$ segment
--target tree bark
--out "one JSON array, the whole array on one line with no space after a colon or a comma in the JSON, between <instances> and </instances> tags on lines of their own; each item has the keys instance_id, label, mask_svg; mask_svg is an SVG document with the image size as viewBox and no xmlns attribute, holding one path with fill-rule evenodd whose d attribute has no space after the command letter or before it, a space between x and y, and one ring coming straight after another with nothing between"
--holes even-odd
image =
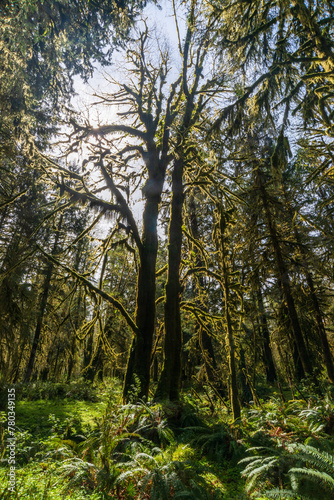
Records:
<instances>
[{"instance_id":1,"label":"tree bark","mask_svg":"<svg viewBox=\"0 0 334 500\"><path fill-rule=\"evenodd\" d=\"M199 342L201 349L207 377L210 382L214 384L216 382L214 374L214 370L217 368L213 345L211 337L206 330L202 328L197 323L197 329L199 332ZM196 212L196 207L193 193L189 199L188 205L189 209L189 217L192 236L195 240L199 240L200 234L199 236L198 222ZM195 245L193 249L196 257L195 267L201 267L205 264L198 249ZM198 279L199 281L199 287L202 291L204 288L204 279L201 274Z\"/></svg>"},{"instance_id":2,"label":"tree bark","mask_svg":"<svg viewBox=\"0 0 334 500\"><path fill-rule=\"evenodd\" d=\"M163 368L159 382L156 397L158 399L168 399L172 401L178 401L180 388L182 367L181 356L182 358L182 335L180 311L180 271L182 240L182 213L184 197L183 190L183 177L184 163L182 158L175 159L172 177L172 189L171 214L169 230L168 253L168 264L166 290L166 296L164 317L165 331L164 358Z\"/></svg>"},{"instance_id":3,"label":"tree bark","mask_svg":"<svg viewBox=\"0 0 334 500\"><path fill-rule=\"evenodd\" d=\"M263 181L262 174L258 167L257 172L257 179L268 229L269 231L271 242L274 252L275 261L279 277L286 302L292 329L298 352L303 369L306 375L312 376L313 370L311 360L308 354L299 321L291 289L289 273L284 261L279 242L276 226L271 213L269 205L267 193Z\"/></svg>"},{"instance_id":4,"label":"tree bark","mask_svg":"<svg viewBox=\"0 0 334 500\"><path fill-rule=\"evenodd\" d=\"M293 224L294 234L302 256L302 268L310 291L310 295L316 320L317 329L322 346L324 359L329 381L334 385L334 368L333 359L324 324L323 316L317 295L314 284L314 281L307 260L307 256L301 240L301 237L296 225L293 221L292 212L292 208L289 202L285 187L283 186L284 195L288 206L291 222Z\"/></svg>"},{"instance_id":5,"label":"tree bark","mask_svg":"<svg viewBox=\"0 0 334 500\"><path fill-rule=\"evenodd\" d=\"M220 265L222 273L222 281L221 279L224 303L224 314L226 333L226 340L228 355L228 360L230 383L230 399L233 417L234 420L240 417L241 413L238 391L237 370L235 348L234 335L230 310L230 271L228 252L226 246L226 238L225 234L227 227L227 219L222 206L219 206L217 212L218 221L217 222L218 231L216 233L216 240L220 255Z\"/></svg>"},{"instance_id":6,"label":"tree bark","mask_svg":"<svg viewBox=\"0 0 334 500\"><path fill-rule=\"evenodd\" d=\"M45 269L45 276L41 295L40 300L40 305L33 341L24 379L25 384L30 380L33 370L36 356L39 345L40 337L42 329L44 317L48 299L53 271L54 265L52 262L48 262L48 263ZM52 254L54 254L57 250L63 218L63 215L61 214L57 228L53 247Z\"/></svg>"},{"instance_id":7,"label":"tree bark","mask_svg":"<svg viewBox=\"0 0 334 500\"><path fill-rule=\"evenodd\" d=\"M272 383L276 381L277 377L276 370L270 345L270 336L267 319L264 306L261 288L258 271L254 271L254 281L259 323L261 333L261 337L263 344L263 350L267 382Z\"/></svg>"},{"instance_id":8,"label":"tree bark","mask_svg":"<svg viewBox=\"0 0 334 500\"><path fill-rule=\"evenodd\" d=\"M156 272L156 263L158 247L157 222L160 199L163 182L163 177L155 183L156 189L156 194L154 195L148 193L143 216L143 226L142 247L140 251L140 263L137 284L136 311L135 317L138 329L138 333L134 336L130 350L123 390L123 400L127 401L132 386L139 385L136 395L140 398L148 398L149 389L151 358L154 332L155 328Z\"/></svg>"},{"instance_id":9,"label":"tree bark","mask_svg":"<svg viewBox=\"0 0 334 500\"><path fill-rule=\"evenodd\" d=\"M315 290L313 278L308 266L304 248L303 248L297 228L295 226L294 230L295 236L301 252L303 260L302 264L306 280L309 287L311 299L315 315L317 329L320 341L321 341L324 359L327 372L328 378L333 385L334 383L334 370L333 359L327 336L326 331L323 320L323 316L321 310L317 295Z\"/></svg>"}]
</instances>

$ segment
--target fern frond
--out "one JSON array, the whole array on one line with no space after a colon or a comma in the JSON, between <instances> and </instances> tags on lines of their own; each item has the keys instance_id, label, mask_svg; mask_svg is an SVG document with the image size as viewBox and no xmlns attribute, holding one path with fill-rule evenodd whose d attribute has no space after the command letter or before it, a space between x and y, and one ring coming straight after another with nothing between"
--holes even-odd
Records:
<instances>
[{"instance_id":1,"label":"fern frond","mask_svg":"<svg viewBox=\"0 0 334 500\"><path fill-rule=\"evenodd\" d=\"M301 497L291 490L285 490L274 488L276 489L268 490L265 493L266 497L271 498L273 498L279 500L284 500L297 499Z\"/></svg>"},{"instance_id":2,"label":"fern frond","mask_svg":"<svg viewBox=\"0 0 334 500\"><path fill-rule=\"evenodd\" d=\"M324 451L321 451L309 445L295 444L294 449L299 451L298 458L316 467L322 471L334 477L334 456L331 455Z\"/></svg>"},{"instance_id":3,"label":"fern frond","mask_svg":"<svg viewBox=\"0 0 334 500\"><path fill-rule=\"evenodd\" d=\"M251 491L256 482L257 482L267 473L275 466L277 465L278 461L279 460L275 457L269 457L269 460L268 458L263 460L261 466L253 469L249 472L247 476L247 480L248 484L247 483L246 490L247 492Z\"/></svg>"},{"instance_id":4,"label":"fern frond","mask_svg":"<svg viewBox=\"0 0 334 500\"><path fill-rule=\"evenodd\" d=\"M145 471L142 467L136 467L124 472L119 475L116 481L116 483L120 483L129 478L137 477L135 476L138 474L143 474L149 471Z\"/></svg>"},{"instance_id":5,"label":"fern frond","mask_svg":"<svg viewBox=\"0 0 334 500\"><path fill-rule=\"evenodd\" d=\"M293 468L289 471L291 474L291 482L294 489L298 489L298 483L297 478L303 476L311 481L319 483L323 486L328 489L329 488L334 494L334 479L330 475L325 472L319 471L313 469L305 468Z\"/></svg>"}]
</instances>

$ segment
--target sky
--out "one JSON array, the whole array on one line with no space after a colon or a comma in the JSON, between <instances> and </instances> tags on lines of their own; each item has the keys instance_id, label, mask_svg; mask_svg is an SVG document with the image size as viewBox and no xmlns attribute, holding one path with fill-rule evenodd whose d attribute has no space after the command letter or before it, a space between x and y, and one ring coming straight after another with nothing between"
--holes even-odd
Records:
<instances>
[{"instance_id":1,"label":"sky","mask_svg":"<svg viewBox=\"0 0 334 500\"><path fill-rule=\"evenodd\" d=\"M92 78L86 83L79 77L75 77L75 90L77 94L73 100L74 109L80 109L83 113L87 113L93 125L97 125L100 121L110 123L113 118L116 118L116 112L114 108L107 109L103 106L90 106L97 100L93 93L104 92L108 89L105 76L111 75L115 79L124 80L124 74L122 74L122 68L124 65L124 51L115 51L113 55L113 61L109 67L97 67ZM172 57L175 73L180 71L179 63L180 59L178 55L177 40L177 34L171 0L160 0L159 7L151 3L145 8L137 24L137 29L143 27L143 23L140 19L145 20L152 34L152 39L156 36L159 41L167 44ZM178 20L181 37L185 35L185 16L179 11L178 16Z\"/></svg>"},{"instance_id":2,"label":"sky","mask_svg":"<svg viewBox=\"0 0 334 500\"><path fill-rule=\"evenodd\" d=\"M76 95L72 102L75 109L79 111L80 118L86 118L93 127L103 124L110 124L119 122L119 118L117 115L118 108L114 106L96 105L97 99L96 94L105 93L115 87L111 86L107 81L109 76L123 83L126 76L124 70L124 51L115 51L113 55L113 60L111 65L107 67L97 67L92 78L86 84L78 77L75 78L75 87ZM144 19L148 26L152 39L152 50L154 50L158 40L161 45L167 45L172 59L172 69L170 77L173 81L176 75L178 76L180 69L180 59L178 50L177 35L171 0L162 0L159 2L160 8L151 3L145 8L136 27L137 30L144 27ZM140 190L138 190L138 194L132 201L132 209L137 223L140 227L144 203ZM112 224L108 218L103 218L95 230L95 237L102 237L106 235ZM179 30L182 38L185 34L186 26L184 13L180 9L178 16ZM72 157L71 161L80 159Z\"/></svg>"}]
</instances>

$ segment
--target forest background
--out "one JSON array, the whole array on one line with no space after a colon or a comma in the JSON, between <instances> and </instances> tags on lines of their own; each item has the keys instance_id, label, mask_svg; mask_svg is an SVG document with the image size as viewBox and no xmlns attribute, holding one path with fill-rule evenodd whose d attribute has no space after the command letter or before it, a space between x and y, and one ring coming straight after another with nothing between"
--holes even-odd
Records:
<instances>
[{"instance_id":1,"label":"forest background","mask_svg":"<svg viewBox=\"0 0 334 500\"><path fill-rule=\"evenodd\" d=\"M1 401L6 409L8 387L14 387L23 406L38 398L95 398L102 391L105 409L101 434L92 441L88 431L64 424L54 414L42 433L52 432L53 444L47 444L48 482L72 452L72 469L64 472L66 480L81 477L74 485L87 498L169 498L194 494L194 498L245 498L273 486L279 498L307 498L313 476L333 492L332 437L334 422L332 395L334 380L333 351L333 179L334 91L333 6L330 0L153 1L21 1L0 3L0 140L0 357ZM215 480L176 472L175 455L167 464L154 456L146 440L171 450L180 446L182 431L194 428L187 438L197 452L220 464L225 459L236 468L236 490L225 492L220 470L211 469ZM269 447L268 455L249 457L245 471L248 494L236 462L250 445ZM123 436L101 451L101 441L110 439L110 417L115 412L114 434ZM2 415L2 459L6 458L6 410ZM308 468L291 468L291 449ZM146 435L139 424L144 414L154 434ZM85 104L75 94L88 86L92 88ZM158 460L161 464L159 481L150 475ZM151 467L140 462L144 451L151 459ZM29 444L29 421L21 439ZM27 461L27 449L20 458L23 472ZM137 474L127 473L137 464ZM56 454L51 460L49 445ZM12 494L6 485L3 495Z\"/></svg>"}]
</instances>

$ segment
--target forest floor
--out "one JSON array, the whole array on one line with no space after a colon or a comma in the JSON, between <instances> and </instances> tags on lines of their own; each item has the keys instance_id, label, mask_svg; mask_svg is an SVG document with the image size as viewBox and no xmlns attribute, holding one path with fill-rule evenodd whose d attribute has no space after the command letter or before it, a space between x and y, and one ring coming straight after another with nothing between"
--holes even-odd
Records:
<instances>
[{"instance_id":1,"label":"forest floor","mask_svg":"<svg viewBox=\"0 0 334 500\"><path fill-rule=\"evenodd\" d=\"M112 380L94 386L81 382L66 384L37 383L16 387L15 424L15 490L10 492L8 461L8 428L5 392L1 395L1 405L6 410L0 413L0 451L2 459L0 470L0 499L93 499L147 499L166 500L171 498L239 500L250 498L308 498L333 499L334 495L328 483L319 494L319 486L325 474L334 479L334 460L330 460L334 445L334 405L330 393L320 396L305 390L301 399L294 399L287 394L284 402L275 392L260 400L258 406L251 404L243 410L241 418L234 422L226 408L213 400L209 393L183 394L182 405L144 403L133 405L120 405L120 382ZM296 465L311 468L317 476L317 490L312 494L312 477L307 477L302 485L292 483L296 492L282 494L282 488L291 490L291 476L290 469ZM316 450L318 463L312 462L312 450ZM274 492L265 493L272 488L280 488L281 493ZM307 487L307 496L303 496L300 486ZM327 463L324 473L321 463L323 459Z\"/></svg>"}]
</instances>

